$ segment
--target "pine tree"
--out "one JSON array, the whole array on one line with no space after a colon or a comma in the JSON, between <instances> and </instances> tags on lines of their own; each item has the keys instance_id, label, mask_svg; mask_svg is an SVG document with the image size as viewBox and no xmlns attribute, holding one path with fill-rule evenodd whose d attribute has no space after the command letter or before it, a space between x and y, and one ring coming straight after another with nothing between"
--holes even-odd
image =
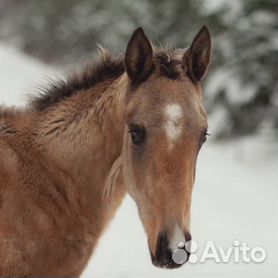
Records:
<instances>
[{"instance_id":1,"label":"pine tree","mask_svg":"<svg viewBox=\"0 0 278 278\"><path fill-rule=\"evenodd\" d=\"M188 46L193 37L203 24L208 25L212 32L213 38L213 57L210 71L205 86L205 96L206 106L211 115L214 132L223 137L236 136L256 132L267 126L273 129L278 129L277 96L277 59L278 47L276 11L277 7L274 0L224 0L220 1L202 0L143 0L139 1L63 0L56 1L48 0L41 1L33 0L1 0L0 5L0 40L9 41L30 54L39 58L48 63L66 65L88 60L95 52L97 43L102 44L110 49L123 50L132 31L138 26L144 27L146 31L156 44L165 43L179 47L184 47Z\"/></svg>"}]
</instances>

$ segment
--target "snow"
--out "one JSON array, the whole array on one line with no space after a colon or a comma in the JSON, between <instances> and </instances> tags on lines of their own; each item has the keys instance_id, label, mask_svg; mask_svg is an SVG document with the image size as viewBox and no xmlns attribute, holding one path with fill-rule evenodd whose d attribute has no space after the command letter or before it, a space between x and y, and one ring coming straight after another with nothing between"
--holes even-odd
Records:
<instances>
[{"instance_id":1,"label":"snow","mask_svg":"<svg viewBox=\"0 0 278 278\"><path fill-rule=\"evenodd\" d=\"M236 77L236 73L231 70L226 69L226 70L220 69L216 70L207 82L206 85L206 96L208 96L212 99L215 99L220 90L226 92L225 95L231 105L236 105L236 104L240 105L242 103L246 103L253 98L256 91L256 87L249 84L243 84L243 82Z\"/></svg>"},{"instance_id":2,"label":"snow","mask_svg":"<svg viewBox=\"0 0 278 278\"><path fill-rule=\"evenodd\" d=\"M231 23L240 16L243 12L243 10L244 6L242 1L238 0L231 1L227 0L216 0L212 1L210 0L206 0L202 2L201 3L201 7L200 7L202 10L204 15L212 15L220 11L222 11L222 20L227 23Z\"/></svg>"},{"instance_id":3,"label":"snow","mask_svg":"<svg viewBox=\"0 0 278 278\"><path fill-rule=\"evenodd\" d=\"M26 103L29 94L31 94L34 89L41 85L45 84L45 78L48 76L57 76L56 71L49 67L30 57L28 57L22 54L15 49L9 46L4 44L0 44L0 59L1 63L0 74L1 85L0 96L0 104L13 105L18 105L22 106Z\"/></svg>"},{"instance_id":4,"label":"snow","mask_svg":"<svg viewBox=\"0 0 278 278\"><path fill-rule=\"evenodd\" d=\"M82 277L207 277L227 277L231 275L235 277L273 277L278 274L278 214L277 159L278 149L273 137L264 135L248 137L230 142L209 142L204 145L199 156L193 199L191 231L194 239L198 245L197 256L202 256L198 252L203 250L207 240L213 240L217 247L223 247L226 251L237 240L241 243L246 243L251 247L264 247L267 253L267 259L262 263L245 263L241 262L215 263L212 259L204 263L188 264L176 270L168 270L155 268L151 263L145 233L139 219L136 206L131 198L127 197L118 211L115 217L102 237ZM0 102L10 105L24 105L24 100L23 96L32 92L32 88L41 84L45 76L53 76L57 72L51 68L4 45L0 45L0 58L1 62L0 75L1 88L0 95ZM217 125L212 123L211 126L216 129Z\"/></svg>"}]
</instances>

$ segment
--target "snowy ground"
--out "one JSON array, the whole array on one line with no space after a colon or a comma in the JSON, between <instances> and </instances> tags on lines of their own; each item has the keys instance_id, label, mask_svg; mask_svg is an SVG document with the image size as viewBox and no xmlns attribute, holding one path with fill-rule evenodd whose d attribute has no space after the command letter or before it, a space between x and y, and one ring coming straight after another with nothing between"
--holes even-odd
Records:
<instances>
[{"instance_id":1,"label":"snowy ground","mask_svg":"<svg viewBox=\"0 0 278 278\"><path fill-rule=\"evenodd\" d=\"M242 262L236 263L232 260L228 263L216 263L212 260L202 263L188 264L177 270L161 270L152 266L147 246L146 237L139 219L134 202L128 196L124 201L115 218L101 239L95 252L89 264L82 277L191 277L195 278L222 277L278 277L278 182L277 178L278 146L273 137L264 135L246 138L236 141L224 143L206 143L200 154L197 169L197 177L193 197L192 220L192 233L194 240L198 243L197 260L199 261L207 241L214 241L216 248L221 247L226 251L230 247L234 247L234 241L238 240L240 244L247 243L251 248L258 247L265 248L267 255L266 260L262 263L246 263ZM22 105L24 101L24 94L32 92L31 88L38 86L46 75L54 76L55 72L50 68L3 45L0 45L0 82L1 86L0 95L0 103ZM234 250L231 257L234 258Z\"/></svg>"}]
</instances>

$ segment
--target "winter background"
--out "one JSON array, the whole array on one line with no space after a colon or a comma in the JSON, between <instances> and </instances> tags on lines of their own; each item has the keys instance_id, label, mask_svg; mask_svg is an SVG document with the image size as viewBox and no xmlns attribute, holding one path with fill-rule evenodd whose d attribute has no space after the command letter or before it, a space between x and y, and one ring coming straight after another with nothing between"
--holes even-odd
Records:
<instances>
[{"instance_id":1,"label":"winter background","mask_svg":"<svg viewBox=\"0 0 278 278\"><path fill-rule=\"evenodd\" d=\"M36 94L34 88L45 83L46 76L56 78L69 71L80 68L82 64L92 60L96 52L96 44L100 43L117 53L123 50L130 35L137 26L142 26L154 43L185 47L203 24L208 25L212 31L213 41L213 59L208 78L204 84L205 103L209 114L209 130L212 135L200 153L197 168L197 176L193 197L191 232L198 245L196 254L200 257L206 243L210 240L214 241L216 247L221 247L227 250L237 239L241 244L246 243L252 248L259 246L266 250L268 258L262 263L235 263L232 258L229 263L216 263L212 260L202 263L188 264L177 270L164 270L155 268L151 263L145 234L139 219L135 204L128 196L125 200L100 241L97 248L82 277L190 277L195 278L222 277L278 277L278 173L277 169L278 155L277 135L278 123L277 67L278 39L277 3L273 0L190 0L152 0L132 1L62 0L58 1L14 0L0 0L0 104L25 106L28 94Z\"/></svg>"}]
</instances>

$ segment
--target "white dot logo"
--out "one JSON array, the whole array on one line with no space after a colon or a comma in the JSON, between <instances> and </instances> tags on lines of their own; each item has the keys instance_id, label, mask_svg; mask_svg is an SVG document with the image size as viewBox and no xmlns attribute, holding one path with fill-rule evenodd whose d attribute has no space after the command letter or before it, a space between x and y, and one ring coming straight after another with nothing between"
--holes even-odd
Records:
<instances>
[{"instance_id":1,"label":"white dot logo","mask_svg":"<svg viewBox=\"0 0 278 278\"><path fill-rule=\"evenodd\" d=\"M173 251L172 255L172 259L176 264L180 264L180 265L185 263L187 261L188 257L187 252L183 249L177 249Z\"/></svg>"},{"instance_id":2,"label":"white dot logo","mask_svg":"<svg viewBox=\"0 0 278 278\"><path fill-rule=\"evenodd\" d=\"M197 262L198 258L196 254L195 253L197 252L198 248L198 243L193 240L186 242L185 246L185 250L189 252L190 253L189 262L193 264Z\"/></svg>"},{"instance_id":3,"label":"white dot logo","mask_svg":"<svg viewBox=\"0 0 278 278\"><path fill-rule=\"evenodd\" d=\"M191 263L196 263L197 261L197 254L191 254L195 252L198 250L198 246L196 242L192 240L185 243L181 242L178 245L179 248L173 251L172 257L173 261L177 264L184 264L187 260ZM189 257L189 259L188 260L188 255ZM189 255L190 254L190 257Z\"/></svg>"}]
</instances>

